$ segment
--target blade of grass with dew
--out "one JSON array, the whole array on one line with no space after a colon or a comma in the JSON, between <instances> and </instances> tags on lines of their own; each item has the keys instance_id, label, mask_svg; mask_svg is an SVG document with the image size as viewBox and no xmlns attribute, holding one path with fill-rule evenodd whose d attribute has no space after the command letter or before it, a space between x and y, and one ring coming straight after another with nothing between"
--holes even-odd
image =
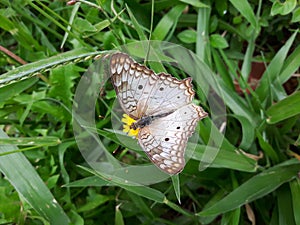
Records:
<instances>
[{"instance_id":1,"label":"blade of grass with dew","mask_svg":"<svg viewBox=\"0 0 300 225\"><path fill-rule=\"evenodd\" d=\"M32 166L22 153L15 153L10 155L0 156L0 170L6 177L14 187L21 196L34 208L36 212L42 216L50 222L50 224L69 224L69 219L61 207L57 202L45 184L41 179ZM13 145L0 145L0 150L2 154L8 151L12 151L18 149ZM9 138L1 129L0 132L0 136L3 138Z\"/></svg>"}]
</instances>

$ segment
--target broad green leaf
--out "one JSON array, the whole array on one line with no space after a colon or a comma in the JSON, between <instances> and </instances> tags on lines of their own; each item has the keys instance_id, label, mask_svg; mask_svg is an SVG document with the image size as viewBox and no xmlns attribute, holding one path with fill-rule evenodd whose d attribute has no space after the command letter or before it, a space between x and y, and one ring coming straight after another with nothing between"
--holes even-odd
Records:
<instances>
[{"instance_id":1,"label":"broad green leaf","mask_svg":"<svg viewBox=\"0 0 300 225\"><path fill-rule=\"evenodd\" d=\"M78 17L78 18L75 19L74 24L75 27L83 32L96 32L97 30L91 23L84 19Z\"/></svg>"},{"instance_id":2,"label":"broad green leaf","mask_svg":"<svg viewBox=\"0 0 300 225\"><path fill-rule=\"evenodd\" d=\"M207 216L218 215L232 210L242 206L247 203L249 203L270 193L276 189L283 184L291 180L296 178L299 170L300 170L300 162L294 159L285 162L281 164L275 166L251 178L226 196L221 200L208 208L197 214L199 216Z\"/></svg>"},{"instance_id":3,"label":"broad green leaf","mask_svg":"<svg viewBox=\"0 0 300 225\"><path fill-rule=\"evenodd\" d=\"M11 223L15 222L16 223L20 222L20 218L22 215L21 211L25 210L23 209L22 208L22 204L20 204L20 199L18 195L18 193L13 190L12 185L11 187L9 183L10 182L1 180L0 195L0 210L2 215L0 216L2 217L0 221L3 223L6 221L10 221Z\"/></svg>"},{"instance_id":4,"label":"broad green leaf","mask_svg":"<svg viewBox=\"0 0 300 225\"><path fill-rule=\"evenodd\" d=\"M297 0L284 0L286 1L275 0L272 6L271 11L271 15L273 16L278 14L282 15L286 15L293 11L297 4Z\"/></svg>"},{"instance_id":5,"label":"broad green leaf","mask_svg":"<svg viewBox=\"0 0 300 225\"><path fill-rule=\"evenodd\" d=\"M56 68L52 70L51 71L49 79L51 86L49 92L49 96L59 100L64 103L67 107L71 107L73 95L72 90L75 84L74 80L80 76L79 72L79 68L73 65L67 65L62 67Z\"/></svg>"},{"instance_id":6,"label":"broad green leaf","mask_svg":"<svg viewBox=\"0 0 300 225\"><path fill-rule=\"evenodd\" d=\"M221 35L215 34L211 35L210 36L210 43L212 47L222 49L227 48L229 46L228 43L225 38L224 39Z\"/></svg>"},{"instance_id":7,"label":"broad green leaf","mask_svg":"<svg viewBox=\"0 0 300 225\"><path fill-rule=\"evenodd\" d=\"M178 35L179 40L183 42L184 43L196 43L197 33L196 31L192 30L185 30L181 32Z\"/></svg>"},{"instance_id":8,"label":"broad green leaf","mask_svg":"<svg viewBox=\"0 0 300 225\"><path fill-rule=\"evenodd\" d=\"M291 22L294 23L300 22L300 7L296 8L293 12L293 14Z\"/></svg>"},{"instance_id":9,"label":"broad green leaf","mask_svg":"<svg viewBox=\"0 0 300 225\"><path fill-rule=\"evenodd\" d=\"M49 98L50 99L46 99L43 101L38 101L33 103L32 107L32 111L34 112L38 112L44 114L48 114L54 117L59 121L63 121L64 122L69 121L71 120L70 111L61 105L57 105L53 103L54 102L59 102L54 100L56 99L51 99ZM52 103L51 100L53 101Z\"/></svg>"},{"instance_id":10,"label":"broad green leaf","mask_svg":"<svg viewBox=\"0 0 300 225\"><path fill-rule=\"evenodd\" d=\"M270 124L274 124L289 118L300 114L300 91L296 93L291 95L282 100L268 108L267 113L268 116L267 121Z\"/></svg>"},{"instance_id":11,"label":"broad green leaf","mask_svg":"<svg viewBox=\"0 0 300 225\"><path fill-rule=\"evenodd\" d=\"M33 91L31 95L27 94L24 94L18 95L12 99L17 103L17 104L20 108L26 106L26 109L23 111L21 108L22 114L19 119L19 120L21 127L28 116L32 109L32 107L35 102L39 102L41 100L45 99L46 93L46 91L45 90L37 92Z\"/></svg>"},{"instance_id":12,"label":"broad green leaf","mask_svg":"<svg viewBox=\"0 0 300 225\"><path fill-rule=\"evenodd\" d=\"M10 155L0 156L0 170L6 177L14 187L19 194L26 200L26 202L34 208L38 214L45 218L51 224L66 224L66 225L70 223L69 219L61 207L54 198L49 190L45 184L41 179L32 166L22 153L15 153ZM9 151L13 151L18 149L13 145L0 145L0 151L2 154ZM8 138L6 134L0 129L0 136L3 138Z\"/></svg>"}]
</instances>

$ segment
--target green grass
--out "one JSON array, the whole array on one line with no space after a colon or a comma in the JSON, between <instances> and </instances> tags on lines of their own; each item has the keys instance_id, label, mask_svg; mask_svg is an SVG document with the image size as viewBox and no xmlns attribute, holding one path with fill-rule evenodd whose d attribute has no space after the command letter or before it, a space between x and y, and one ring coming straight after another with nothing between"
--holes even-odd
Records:
<instances>
[{"instance_id":1,"label":"green grass","mask_svg":"<svg viewBox=\"0 0 300 225\"><path fill-rule=\"evenodd\" d=\"M299 11L293 1L266 3L242 0L221 1L176 1L170 0L152 1L116 1L111 8L111 1L97 1L92 4L82 3L67 5L62 1L37 1L29 2L0 0L0 51L0 172L0 224L214 224L250 224L254 220L259 224L300 224L299 208L300 204L299 159L300 119L299 79L293 75L299 73L300 58L299 31ZM196 71L195 82L196 100L211 115L199 123L196 135L200 138L197 143L189 143L188 148L196 152L186 151L190 159L181 175L170 178L149 165L149 161L134 140L113 130L113 118L118 116L114 104L116 97L110 82L104 84L97 101L95 105L95 127L88 124L75 136L73 128L86 119L75 113L74 99L81 77L92 63L96 67L91 79L101 80L98 63L114 49L126 44L134 50L135 56L147 57L148 44L136 49L134 43L150 40L155 41L166 41L183 46L198 55L178 55L185 60L181 68L187 73L158 61L170 59L156 51L158 62L149 64L155 72L166 71L181 79ZM74 138L90 136L98 138L97 146L103 150L107 158L105 164L95 160L93 165L87 163L81 152L85 144ZM266 68L253 90L251 85L253 62L262 63ZM289 95L283 84L296 80L296 84ZM209 94L221 96L221 101L208 99ZM145 173L142 184L133 182L140 175ZM220 132L220 122L226 122L226 131ZM90 99L82 99L83 109L88 105ZM122 170L121 161L127 164L126 170ZM120 169L111 174L110 168ZM87 98L93 95L86 90Z\"/></svg>"}]
</instances>

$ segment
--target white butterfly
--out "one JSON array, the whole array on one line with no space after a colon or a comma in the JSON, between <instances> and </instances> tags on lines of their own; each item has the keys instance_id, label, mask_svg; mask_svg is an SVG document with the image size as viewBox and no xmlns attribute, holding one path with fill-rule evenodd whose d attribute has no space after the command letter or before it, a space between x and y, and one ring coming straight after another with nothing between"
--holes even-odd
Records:
<instances>
[{"instance_id":1,"label":"white butterfly","mask_svg":"<svg viewBox=\"0 0 300 225\"><path fill-rule=\"evenodd\" d=\"M156 74L150 69L136 62L126 54L122 53L116 53L111 57L110 66L111 78L121 106L126 114L136 121L130 125L130 129L139 131L137 137L140 145L153 163L160 169L169 174L176 174L182 171L185 165L184 154L188 139L194 131L198 121L207 116L207 113L199 106L192 103L194 93L191 82L191 78L180 80L168 74L162 73Z\"/></svg>"}]
</instances>

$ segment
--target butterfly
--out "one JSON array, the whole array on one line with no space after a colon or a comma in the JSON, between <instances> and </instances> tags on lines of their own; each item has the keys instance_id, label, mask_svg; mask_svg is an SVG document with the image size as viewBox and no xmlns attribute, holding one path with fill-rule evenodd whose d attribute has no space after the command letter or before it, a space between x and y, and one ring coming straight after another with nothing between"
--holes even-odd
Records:
<instances>
[{"instance_id":1,"label":"butterfly","mask_svg":"<svg viewBox=\"0 0 300 225\"><path fill-rule=\"evenodd\" d=\"M110 74L113 85L117 94L117 97L122 108L127 115L125 121L131 121L126 130L131 130L136 131L138 142L151 161L160 169L166 173L172 175L180 173L183 169L185 165L184 153L187 145L188 139L193 133L198 122L208 115L201 107L192 103L195 94L192 84L192 78L188 78L180 80L166 73L156 73L147 67L136 62L129 55L119 52L112 55L110 61Z\"/></svg>"}]
</instances>

